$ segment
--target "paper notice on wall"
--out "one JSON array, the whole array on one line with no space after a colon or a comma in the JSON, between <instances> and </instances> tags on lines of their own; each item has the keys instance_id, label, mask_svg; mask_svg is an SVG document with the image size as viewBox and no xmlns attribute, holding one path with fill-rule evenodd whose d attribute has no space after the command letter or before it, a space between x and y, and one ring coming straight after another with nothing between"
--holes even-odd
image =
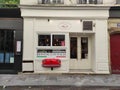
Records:
<instances>
[{"instance_id":1,"label":"paper notice on wall","mask_svg":"<svg viewBox=\"0 0 120 90\"><path fill-rule=\"evenodd\" d=\"M10 63L14 63L14 57L10 57Z\"/></svg>"},{"instance_id":2,"label":"paper notice on wall","mask_svg":"<svg viewBox=\"0 0 120 90\"><path fill-rule=\"evenodd\" d=\"M17 52L21 52L21 41L17 41L17 46L16 50Z\"/></svg>"}]
</instances>

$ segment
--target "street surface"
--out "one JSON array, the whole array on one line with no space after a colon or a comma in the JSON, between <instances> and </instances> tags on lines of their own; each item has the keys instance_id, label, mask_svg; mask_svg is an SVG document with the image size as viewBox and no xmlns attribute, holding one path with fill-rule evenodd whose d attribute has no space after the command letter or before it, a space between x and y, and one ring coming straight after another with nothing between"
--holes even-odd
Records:
<instances>
[{"instance_id":1,"label":"street surface","mask_svg":"<svg viewBox=\"0 0 120 90\"><path fill-rule=\"evenodd\" d=\"M43 86L39 87L41 86L34 87L28 86L22 87L24 86L20 87L1 87L0 90L120 90L120 87L80 87L66 86Z\"/></svg>"}]
</instances>

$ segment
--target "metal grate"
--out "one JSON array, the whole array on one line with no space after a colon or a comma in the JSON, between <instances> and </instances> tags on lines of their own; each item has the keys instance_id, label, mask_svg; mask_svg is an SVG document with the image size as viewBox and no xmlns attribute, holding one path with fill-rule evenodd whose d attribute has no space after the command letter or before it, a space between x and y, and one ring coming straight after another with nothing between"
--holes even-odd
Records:
<instances>
[{"instance_id":1,"label":"metal grate","mask_svg":"<svg viewBox=\"0 0 120 90\"><path fill-rule=\"evenodd\" d=\"M93 22L91 21L83 21L83 30L91 30L89 31L93 30Z\"/></svg>"}]
</instances>

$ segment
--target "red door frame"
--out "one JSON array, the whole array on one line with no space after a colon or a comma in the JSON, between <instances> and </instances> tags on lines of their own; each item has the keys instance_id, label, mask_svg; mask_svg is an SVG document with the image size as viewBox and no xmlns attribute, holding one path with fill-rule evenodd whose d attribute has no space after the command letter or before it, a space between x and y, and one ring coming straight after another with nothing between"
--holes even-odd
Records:
<instances>
[{"instance_id":1,"label":"red door frame","mask_svg":"<svg viewBox=\"0 0 120 90\"><path fill-rule=\"evenodd\" d=\"M118 34L111 34L110 37L110 51L111 57L110 55L111 61L111 68L112 74L120 74L120 33L116 33Z\"/></svg>"}]
</instances>

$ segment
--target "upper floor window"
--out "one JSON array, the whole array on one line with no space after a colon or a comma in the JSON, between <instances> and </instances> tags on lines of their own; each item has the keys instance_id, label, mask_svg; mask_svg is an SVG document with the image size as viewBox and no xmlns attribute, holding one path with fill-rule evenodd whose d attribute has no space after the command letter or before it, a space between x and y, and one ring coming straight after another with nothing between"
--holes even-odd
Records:
<instances>
[{"instance_id":1,"label":"upper floor window","mask_svg":"<svg viewBox=\"0 0 120 90\"><path fill-rule=\"evenodd\" d=\"M44 4L63 4L64 2L64 0L39 0L39 3Z\"/></svg>"},{"instance_id":2,"label":"upper floor window","mask_svg":"<svg viewBox=\"0 0 120 90\"><path fill-rule=\"evenodd\" d=\"M116 3L119 4L120 4L120 0L116 0Z\"/></svg>"},{"instance_id":3,"label":"upper floor window","mask_svg":"<svg viewBox=\"0 0 120 90\"><path fill-rule=\"evenodd\" d=\"M103 2L103 0L78 0L78 4L102 4Z\"/></svg>"}]
</instances>

